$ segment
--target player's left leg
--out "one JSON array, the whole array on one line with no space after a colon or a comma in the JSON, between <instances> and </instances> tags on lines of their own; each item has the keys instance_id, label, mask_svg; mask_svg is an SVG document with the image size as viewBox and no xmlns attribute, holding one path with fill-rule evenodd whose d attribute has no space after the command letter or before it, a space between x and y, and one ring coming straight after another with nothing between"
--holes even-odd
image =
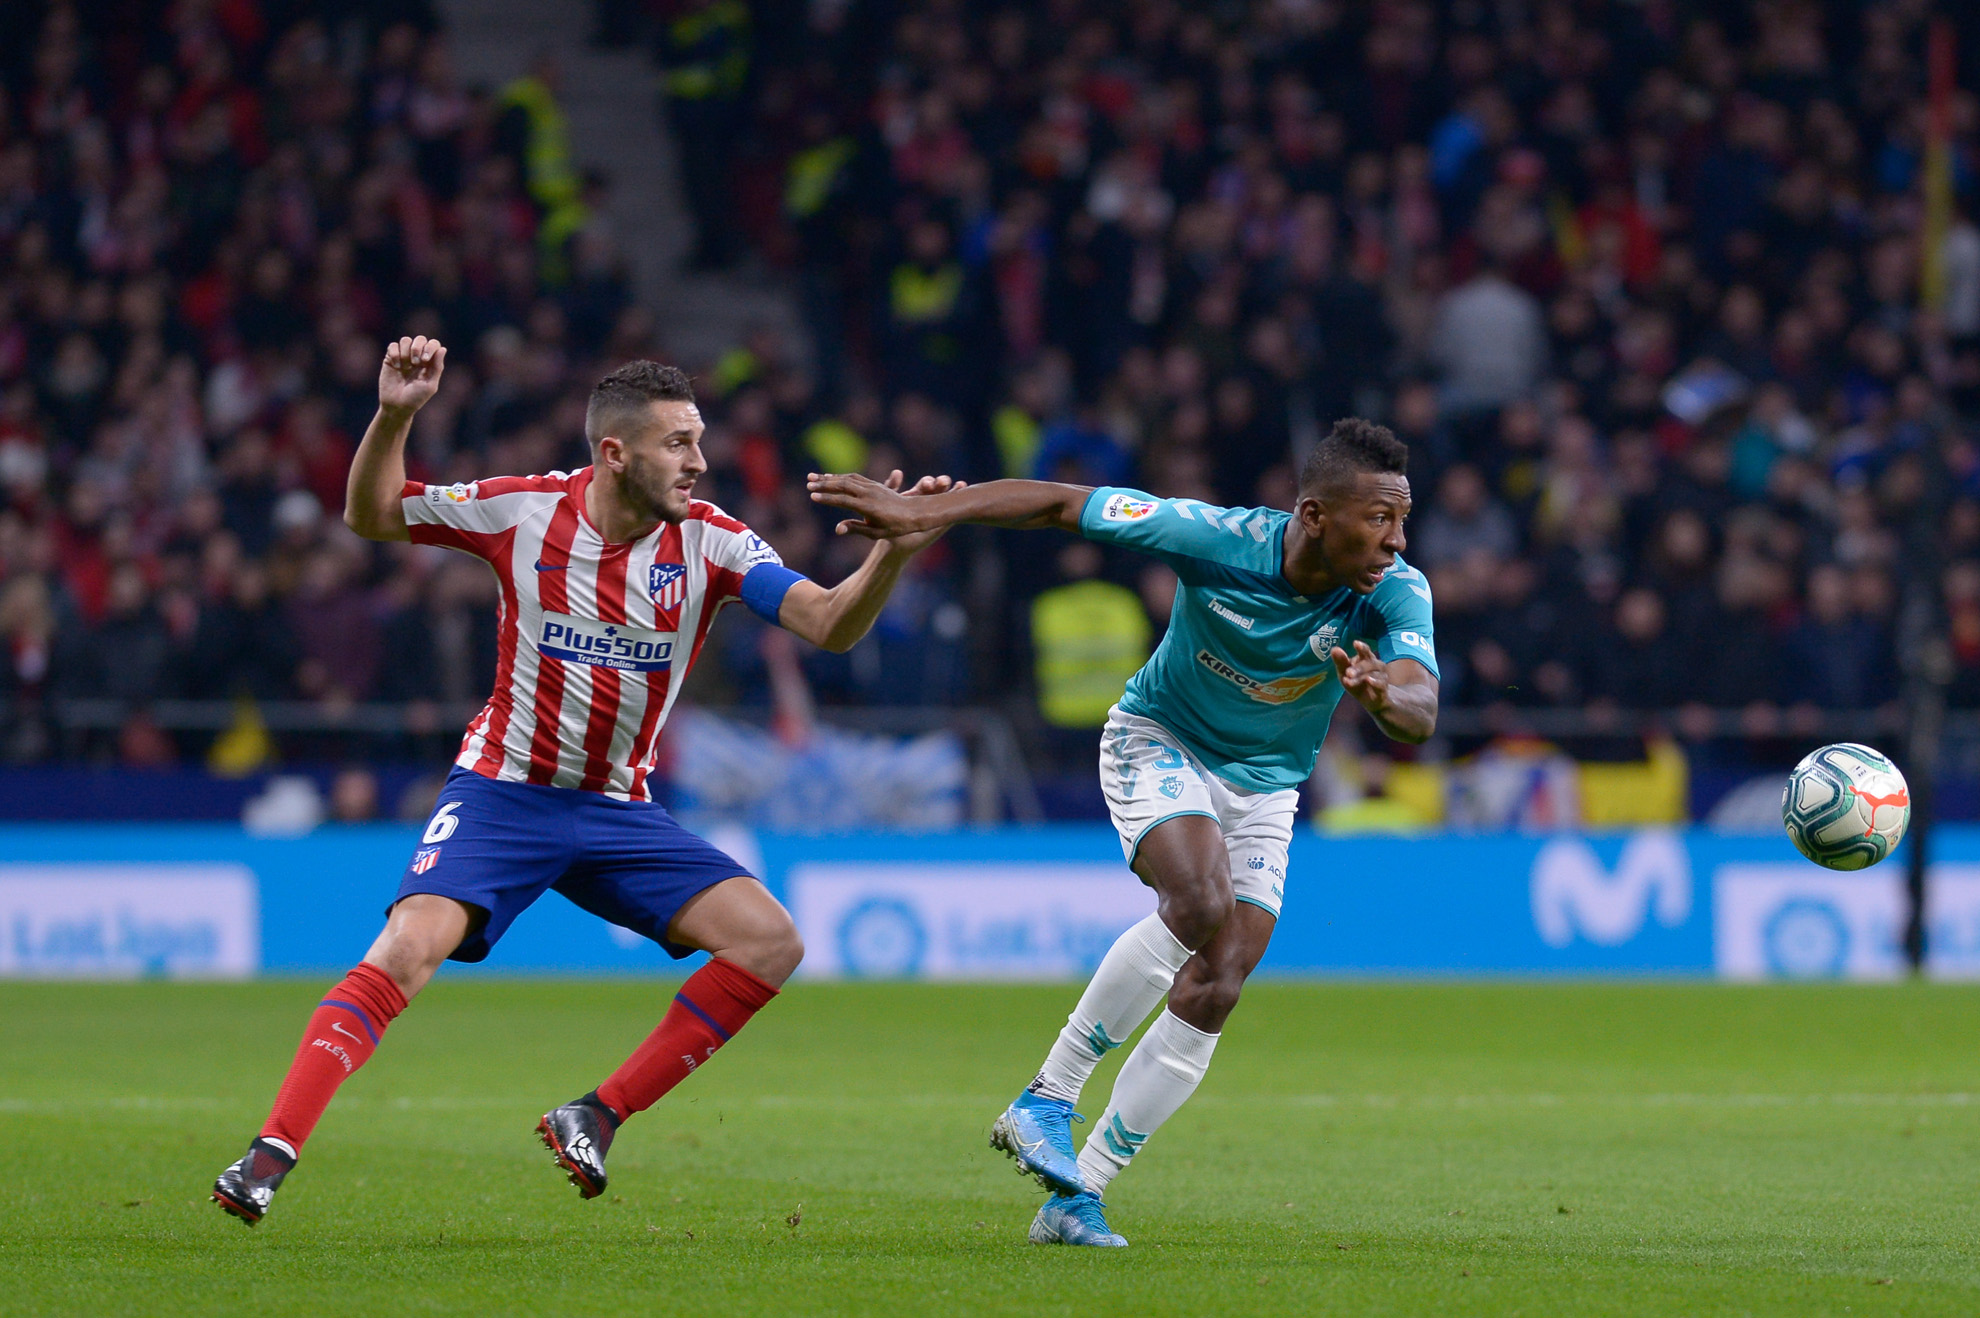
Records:
<instances>
[{"instance_id":1,"label":"player's left leg","mask_svg":"<svg viewBox=\"0 0 1980 1318\"><path fill-rule=\"evenodd\" d=\"M1269 943L1282 901L1292 826L1297 809L1297 790L1250 791L1205 775L1204 790L1213 807L1227 859L1234 906L1215 934L1183 963L1168 992L1168 1005L1150 1025L1124 1064L1107 1107L1077 1160L1085 1194L1048 1203L1033 1224L1032 1239L1041 1243L1126 1244L1105 1223L1100 1196L1160 1124L1180 1108L1203 1078L1224 1022Z\"/></svg>"},{"instance_id":2,"label":"player's left leg","mask_svg":"<svg viewBox=\"0 0 1980 1318\"><path fill-rule=\"evenodd\" d=\"M1191 1096L1203 1078L1225 1022L1238 1000L1245 982L1262 958L1276 925L1276 915L1261 905L1241 902L1216 935L1182 967L1171 990L1167 1008L1151 1024L1121 1069L1106 1109L1080 1153L1079 1166L1089 1192L1097 1196L1124 1169L1149 1138Z\"/></svg>"},{"instance_id":3,"label":"player's left leg","mask_svg":"<svg viewBox=\"0 0 1980 1318\"><path fill-rule=\"evenodd\" d=\"M602 812L587 840L590 863L558 888L572 901L612 922L653 937L675 957L706 951L712 958L681 985L661 1022L626 1061L593 1091L544 1115L537 1132L586 1199L601 1193L606 1185L604 1157L621 1123L656 1102L707 1061L777 994L802 959L802 943L791 917L762 884L716 848L682 828L661 808L610 803L616 813Z\"/></svg>"},{"instance_id":4,"label":"player's left leg","mask_svg":"<svg viewBox=\"0 0 1980 1318\"><path fill-rule=\"evenodd\" d=\"M756 878L738 875L708 889L691 900L668 926L670 942L708 952L712 959L682 985L662 1022L632 1056L598 1087L598 1095L620 1120L649 1107L707 1060L775 996L803 958L802 940L789 914Z\"/></svg>"}]
</instances>

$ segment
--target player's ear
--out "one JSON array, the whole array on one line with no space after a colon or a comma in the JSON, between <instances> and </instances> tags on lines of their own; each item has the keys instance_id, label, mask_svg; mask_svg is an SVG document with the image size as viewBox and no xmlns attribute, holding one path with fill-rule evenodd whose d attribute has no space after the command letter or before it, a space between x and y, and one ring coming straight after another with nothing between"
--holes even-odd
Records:
<instances>
[{"instance_id":1,"label":"player's ear","mask_svg":"<svg viewBox=\"0 0 1980 1318\"><path fill-rule=\"evenodd\" d=\"M1310 535L1319 535L1324 528L1326 521L1326 511L1325 506L1317 494L1303 492L1298 498L1295 505L1294 514L1304 530Z\"/></svg>"},{"instance_id":2,"label":"player's ear","mask_svg":"<svg viewBox=\"0 0 1980 1318\"><path fill-rule=\"evenodd\" d=\"M625 451L623 442L616 436L608 435L601 438L594 447L594 466L616 472L623 471L625 467Z\"/></svg>"}]
</instances>

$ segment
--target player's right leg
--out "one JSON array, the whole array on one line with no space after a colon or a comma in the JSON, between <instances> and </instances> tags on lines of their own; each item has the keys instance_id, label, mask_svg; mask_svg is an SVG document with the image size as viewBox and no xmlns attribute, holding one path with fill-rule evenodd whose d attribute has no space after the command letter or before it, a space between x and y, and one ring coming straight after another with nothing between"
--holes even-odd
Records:
<instances>
[{"instance_id":1,"label":"player's right leg","mask_svg":"<svg viewBox=\"0 0 1980 1318\"><path fill-rule=\"evenodd\" d=\"M211 1197L225 1210L250 1225L258 1223L341 1083L371 1058L389 1024L430 979L442 961L485 919L485 913L451 898L420 893L395 904L382 931L360 963L326 995L314 1011L267 1120L246 1154L218 1177Z\"/></svg>"},{"instance_id":2,"label":"player's right leg","mask_svg":"<svg viewBox=\"0 0 1980 1318\"><path fill-rule=\"evenodd\" d=\"M1232 912L1234 901L1225 843L1202 771L1160 725L1115 711L1102 738L1101 779L1132 869L1158 895L1157 911L1126 931L1104 957L1032 1083L992 1125L991 1144L1013 1157L1020 1170L1059 1195L1076 1195L1085 1189L1071 1135L1075 1101L1100 1060L1130 1037L1167 994L1178 972L1194 951L1208 943Z\"/></svg>"},{"instance_id":3,"label":"player's right leg","mask_svg":"<svg viewBox=\"0 0 1980 1318\"><path fill-rule=\"evenodd\" d=\"M574 841L570 819L572 793L564 789L492 780L458 767L446 779L434 813L388 910L385 928L359 965L326 995L313 1014L267 1121L246 1155L221 1175L212 1195L224 1209L251 1225L259 1221L339 1086L371 1057L389 1023L430 980L442 960L482 961L516 917L569 868Z\"/></svg>"}]
</instances>

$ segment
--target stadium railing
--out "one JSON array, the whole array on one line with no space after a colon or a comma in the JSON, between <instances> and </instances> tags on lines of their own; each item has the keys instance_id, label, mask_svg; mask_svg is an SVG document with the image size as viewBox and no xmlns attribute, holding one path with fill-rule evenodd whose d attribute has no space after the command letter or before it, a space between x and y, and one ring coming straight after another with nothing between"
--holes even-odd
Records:
<instances>
[{"instance_id":1,"label":"stadium railing","mask_svg":"<svg viewBox=\"0 0 1980 1318\"><path fill-rule=\"evenodd\" d=\"M479 702L358 702L338 704L302 701L239 702L228 700L164 700L140 704L111 699L62 699L49 702L46 712L58 745L73 758L89 734L117 734L138 716L162 733L221 734L253 718L271 735L330 739L340 757L363 758L384 748L379 743L400 743L434 737L443 749L482 708ZM985 707L825 707L815 710L816 720L837 728L870 735L908 737L944 730L961 738L969 752L968 818L974 823L1039 823L1046 817L1015 728L1003 712ZM769 708L720 707L708 711L734 721L763 725L773 717Z\"/></svg>"}]
</instances>

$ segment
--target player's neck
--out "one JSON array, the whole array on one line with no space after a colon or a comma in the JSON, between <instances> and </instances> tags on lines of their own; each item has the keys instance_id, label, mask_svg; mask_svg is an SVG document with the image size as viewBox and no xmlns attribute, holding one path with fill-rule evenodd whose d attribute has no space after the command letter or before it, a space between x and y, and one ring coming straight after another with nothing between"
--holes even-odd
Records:
<instances>
[{"instance_id":1,"label":"player's neck","mask_svg":"<svg viewBox=\"0 0 1980 1318\"><path fill-rule=\"evenodd\" d=\"M585 514L602 538L609 543L624 543L639 540L652 533L663 519L649 509L634 506L626 497L622 486L613 473L595 468L584 494Z\"/></svg>"},{"instance_id":2,"label":"player's neck","mask_svg":"<svg viewBox=\"0 0 1980 1318\"><path fill-rule=\"evenodd\" d=\"M1307 533L1296 516L1287 525L1282 546L1281 575L1292 590L1303 596L1326 595L1348 583L1336 572L1328 560L1321 542Z\"/></svg>"}]
</instances>

